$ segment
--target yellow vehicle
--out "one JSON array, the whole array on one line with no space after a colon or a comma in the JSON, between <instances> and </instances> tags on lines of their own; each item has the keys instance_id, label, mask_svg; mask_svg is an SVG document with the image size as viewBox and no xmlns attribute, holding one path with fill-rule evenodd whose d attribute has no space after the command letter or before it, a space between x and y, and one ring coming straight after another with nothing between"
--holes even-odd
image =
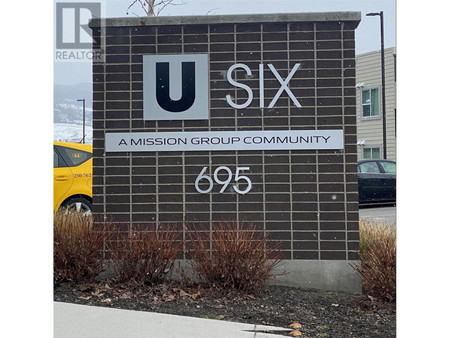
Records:
<instances>
[{"instance_id":1,"label":"yellow vehicle","mask_svg":"<svg viewBox=\"0 0 450 338\"><path fill-rule=\"evenodd\" d=\"M77 143L59 142L54 141L54 213L61 208L70 208L88 214L92 213L92 145L81 144Z\"/></svg>"}]
</instances>

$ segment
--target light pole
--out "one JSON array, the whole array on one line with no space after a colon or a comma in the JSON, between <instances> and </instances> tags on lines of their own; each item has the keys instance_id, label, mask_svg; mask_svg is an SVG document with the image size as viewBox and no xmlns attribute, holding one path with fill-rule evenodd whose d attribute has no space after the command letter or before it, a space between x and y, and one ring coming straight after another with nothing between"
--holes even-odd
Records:
<instances>
[{"instance_id":1,"label":"light pole","mask_svg":"<svg viewBox=\"0 0 450 338\"><path fill-rule=\"evenodd\" d=\"M365 14L367 16L380 16L380 23L381 45L381 59L382 81L382 113L383 135L383 158L387 160L387 156L386 123L386 109L385 86L385 69L384 46L384 24L383 11L378 12Z\"/></svg>"},{"instance_id":2,"label":"light pole","mask_svg":"<svg viewBox=\"0 0 450 338\"><path fill-rule=\"evenodd\" d=\"M84 145L85 141L85 99L77 99L77 101L82 101L83 103L83 130L82 134L83 132L82 142Z\"/></svg>"}]
</instances>

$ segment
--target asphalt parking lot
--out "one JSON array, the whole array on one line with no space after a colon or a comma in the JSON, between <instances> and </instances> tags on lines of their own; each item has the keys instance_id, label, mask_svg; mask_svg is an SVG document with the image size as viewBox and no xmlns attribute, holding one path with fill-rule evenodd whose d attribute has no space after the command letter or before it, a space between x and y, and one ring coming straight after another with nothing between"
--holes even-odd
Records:
<instances>
[{"instance_id":1,"label":"asphalt parking lot","mask_svg":"<svg viewBox=\"0 0 450 338\"><path fill-rule=\"evenodd\" d=\"M359 219L370 219L378 222L382 222L390 224L396 223L396 206L387 206L383 207L364 207L359 209Z\"/></svg>"}]
</instances>

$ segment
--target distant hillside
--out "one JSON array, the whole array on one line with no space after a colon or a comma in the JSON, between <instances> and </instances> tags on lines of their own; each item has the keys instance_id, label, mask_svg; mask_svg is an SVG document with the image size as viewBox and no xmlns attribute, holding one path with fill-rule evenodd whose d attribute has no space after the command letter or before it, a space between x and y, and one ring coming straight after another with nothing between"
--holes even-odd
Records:
<instances>
[{"instance_id":1,"label":"distant hillside","mask_svg":"<svg viewBox=\"0 0 450 338\"><path fill-rule=\"evenodd\" d=\"M85 99L86 117L85 116L86 126L92 126L92 83L80 83L75 85L54 85L54 123L63 123L78 124L82 125L83 115L82 102L76 101L79 99Z\"/></svg>"},{"instance_id":2,"label":"distant hillside","mask_svg":"<svg viewBox=\"0 0 450 338\"><path fill-rule=\"evenodd\" d=\"M82 125L77 124L63 123L53 123L53 140L57 141L72 142L78 143L82 141L83 137L83 130ZM92 144L92 126L85 126L85 144Z\"/></svg>"}]
</instances>

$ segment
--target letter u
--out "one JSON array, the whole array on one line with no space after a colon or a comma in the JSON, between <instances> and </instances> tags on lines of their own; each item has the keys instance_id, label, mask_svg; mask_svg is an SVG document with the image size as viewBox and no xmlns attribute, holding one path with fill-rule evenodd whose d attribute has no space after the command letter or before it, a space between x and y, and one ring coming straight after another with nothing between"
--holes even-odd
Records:
<instances>
[{"instance_id":1,"label":"letter u","mask_svg":"<svg viewBox=\"0 0 450 338\"><path fill-rule=\"evenodd\" d=\"M195 62L182 62L182 95L180 99L175 101L170 98L169 90L170 86L169 79L169 62L156 62L156 96L158 104L166 111L176 113L188 110L193 104L195 100Z\"/></svg>"}]
</instances>

